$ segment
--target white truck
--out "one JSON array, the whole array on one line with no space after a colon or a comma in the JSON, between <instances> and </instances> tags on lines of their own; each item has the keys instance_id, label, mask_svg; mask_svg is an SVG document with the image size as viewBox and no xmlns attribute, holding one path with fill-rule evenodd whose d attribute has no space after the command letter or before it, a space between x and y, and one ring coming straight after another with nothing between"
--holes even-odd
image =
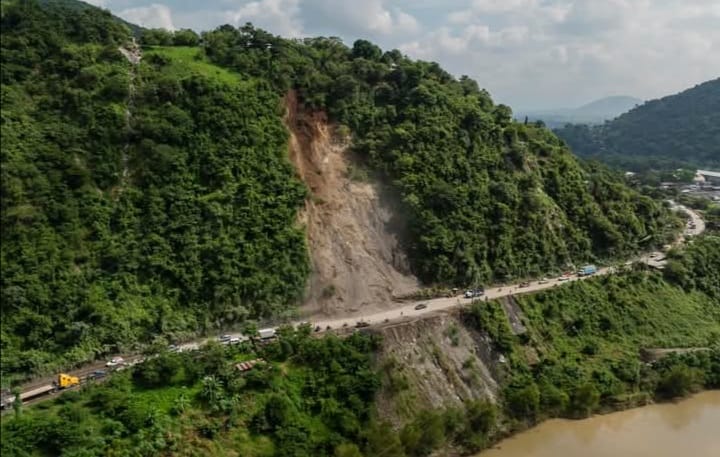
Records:
<instances>
[{"instance_id":1,"label":"white truck","mask_svg":"<svg viewBox=\"0 0 720 457\"><path fill-rule=\"evenodd\" d=\"M266 329L262 329L258 330L258 334L261 340L265 340L273 338L276 336L276 330L273 328L264 328Z\"/></svg>"}]
</instances>

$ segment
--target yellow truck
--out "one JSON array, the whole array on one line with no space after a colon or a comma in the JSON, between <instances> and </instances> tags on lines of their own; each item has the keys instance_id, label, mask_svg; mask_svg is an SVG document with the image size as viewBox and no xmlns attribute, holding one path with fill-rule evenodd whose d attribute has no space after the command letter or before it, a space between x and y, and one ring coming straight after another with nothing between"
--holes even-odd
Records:
<instances>
[{"instance_id":1,"label":"yellow truck","mask_svg":"<svg viewBox=\"0 0 720 457\"><path fill-rule=\"evenodd\" d=\"M28 401L37 397L51 393L61 389L65 389L79 385L80 385L80 378L63 373L60 373L52 383L21 392L19 396L22 402ZM5 409L12 405L15 400L15 396L9 392L4 392L0 401L0 409Z\"/></svg>"},{"instance_id":2,"label":"yellow truck","mask_svg":"<svg viewBox=\"0 0 720 457\"><path fill-rule=\"evenodd\" d=\"M58 378L55 382L57 388L61 389L65 389L70 387L75 386L80 384L80 379L77 377L62 373L58 375Z\"/></svg>"}]
</instances>

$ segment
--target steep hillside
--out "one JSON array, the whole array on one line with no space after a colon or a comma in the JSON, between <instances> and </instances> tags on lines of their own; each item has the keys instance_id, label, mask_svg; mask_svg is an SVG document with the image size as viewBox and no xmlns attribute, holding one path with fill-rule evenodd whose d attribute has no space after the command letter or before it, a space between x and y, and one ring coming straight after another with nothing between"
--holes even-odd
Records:
<instances>
[{"instance_id":1,"label":"steep hillside","mask_svg":"<svg viewBox=\"0 0 720 457\"><path fill-rule=\"evenodd\" d=\"M288 135L281 118L279 98L261 85L196 58L198 49L177 48L146 50L136 67L119 50L130 42L130 32L106 13L94 8L74 12L20 2L4 9L2 20L2 371L27 373L52 365L65 365L87 360L107 351L126 350L159 334L175 339L207 329L282 312L302 297L309 269L304 234L296 219L306 193L287 156Z\"/></svg>"},{"instance_id":2,"label":"steep hillside","mask_svg":"<svg viewBox=\"0 0 720 457\"><path fill-rule=\"evenodd\" d=\"M348 138L343 138L321 112L310 113L298 106L297 96L292 90L285 99L287 112L286 123L290 131L290 157L310 193L299 219L306 228L312 263L312 270L302 312L308 316L319 313L333 314L362 309L367 313L370 307L386 307L392 304L392 296L405 295L418 289L419 283L410 273L407 259L399 246L397 230L391 231L393 211L387 197L381 199L381 190L366 176L351 176L361 173L351 157Z\"/></svg>"},{"instance_id":3,"label":"steep hillside","mask_svg":"<svg viewBox=\"0 0 720 457\"><path fill-rule=\"evenodd\" d=\"M401 204L398 216L407 221L408 233L403 241L413 272L423 281L463 285L537 274L585 259L622 255L637 248L639 239L659 241L667 213L655 203L629 190L614 176L598 168L584 169L554 135L544 129L513 123L509 107L493 104L488 94L467 78L455 79L436 64L409 60L396 51L385 52L368 42L359 39L350 50L336 39L318 38L291 42L245 25L242 29L223 27L203 35L208 58L241 74L268 78L280 93L295 88L304 107L326 111L331 119L352 131L354 153L400 194Z\"/></svg>"},{"instance_id":4,"label":"steep hillside","mask_svg":"<svg viewBox=\"0 0 720 457\"><path fill-rule=\"evenodd\" d=\"M697 85L681 93L650 101L601 126L571 125L557 129L556 133L567 142L572 150L580 156L596 158L612 163L635 168L670 167L685 164L708 166L720 166L720 78Z\"/></svg>"},{"instance_id":5,"label":"steep hillside","mask_svg":"<svg viewBox=\"0 0 720 457\"><path fill-rule=\"evenodd\" d=\"M307 312L337 313L363 306L386 306L389 297L414 289L416 281L461 286L543 274L582 262L625 256L653 244L662 244L673 229L667 208L626 188L616 176L599 167L582 167L550 131L512 122L510 108L496 104L470 78L455 79L436 64L414 61L361 40L349 48L335 39L284 40L248 25L238 29L227 25L203 34L202 48L194 31L145 31L136 50L130 30L110 14L92 7L75 8L31 2L3 2L2 27L2 373L31 373L88 360L113 351L130 351L156 339L160 343L240 324L250 319L274 319L295 313L297 304L305 302ZM299 103L282 103L295 92Z\"/></svg>"}]
</instances>

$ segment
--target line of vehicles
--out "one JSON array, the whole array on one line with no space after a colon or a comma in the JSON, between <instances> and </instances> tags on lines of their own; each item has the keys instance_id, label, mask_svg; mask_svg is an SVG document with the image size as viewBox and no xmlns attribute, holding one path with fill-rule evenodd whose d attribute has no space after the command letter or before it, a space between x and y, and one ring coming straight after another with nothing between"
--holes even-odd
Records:
<instances>
[{"instance_id":1,"label":"line of vehicles","mask_svg":"<svg viewBox=\"0 0 720 457\"><path fill-rule=\"evenodd\" d=\"M222 344L230 345L239 344L246 341L250 341L250 338L242 334L234 335L229 334L225 334L218 337L218 341ZM277 334L277 330L274 328L264 328L258 330L257 333L258 338L262 341L266 341L275 338ZM299 325L307 324L309 323L304 322Z\"/></svg>"},{"instance_id":2,"label":"line of vehicles","mask_svg":"<svg viewBox=\"0 0 720 457\"><path fill-rule=\"evenodd\" d=\"M108 373L104 370L96 370L82 377L70 375L65 373L61 373L49 384L43 385L27 391L19 393L19 398L22 403L29 401L41 396L55 393L59 391L69 389L80 385L88 381L104 378ZM13 406L17 399L16 395L8 390L3 390L0 396L0 409L4 410Z\"/></svg>"},{"instance_id":3,"label":"line of vehicles","mask_svg":"<svg viewBox=\"0 0 720 457\"><path fill-rule=\"evenodd\" d=\"M569 271L556 278L559 281L567 281L571 279L574 273L579 277L591 276L598 272L598 268L594 265L591 264L580 267L576 272ZM469 299L481 297L486 293L483 287L475 288L469 289L463 294L464 298ZM544 277L536 282L541 285L547 284L551 282L551 279ZM530 281L525 281L518 284L518 288L525 288L531 285Z\"/></svg>"},{"instance_id":4,"label":"line of vehicles","mask_svg":"<svg viewBox=\"0 0 720 457\"><path fill-rule=\"evenodd\" d=\"M88 381L104 378L108 372L104 370L96 370L82 377L60 373L52 383L20 393L20 401L25 402L41 396L78 386ZM137 363L141 363L144 359L135 360L131 363L126 362L122 357L114 357L105 363L105 368L112 370L120 370ZM242 343L249 340L248 336L224 334L218 337L219 343L229 345ZM277 335L277 330L273 328L265 328L257 331L258 338L262 341L268 341L274 339ZM1 410L12 406L16 399L15 395L6 390L2 394L0 404ZM577 277L590 276L598 272L596 265L585 265L576 271ZM463 296L468 299L482 297L485 293L484 287L475 287L464 292ZM170 345L168 349L173 352L198 349L199 344L192 344L182 346ZM559 281L565 281L571 278L572 272L567 272L556 279ZM370 326L368 322L361 320L356 323L355 328L362 328ZM428 303L420 303L414 306L414 310L422 310L428 307ZM544 284L551 282L549 278L542 278L537 283ZM529 281L518 284L521 288L530 286ZM319 331L320 327L316 327L314 331ZM304 322L299 325L308 324L310 323ZM343 327L348 326L344 323Z\"/></svg>"}]
</instances>

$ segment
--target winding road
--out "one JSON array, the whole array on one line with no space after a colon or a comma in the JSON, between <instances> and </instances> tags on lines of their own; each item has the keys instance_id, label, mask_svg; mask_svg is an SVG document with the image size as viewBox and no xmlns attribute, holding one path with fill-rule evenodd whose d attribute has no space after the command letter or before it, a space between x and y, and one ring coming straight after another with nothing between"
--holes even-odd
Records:
<instances>
[{"instance_id":1,"label":"winding road","mask_svg":"<svg viewBox=\"0 0 720 457\"><path fill-rule=\"evenodd\" d=\"M292 322L291 325L297 325L306 322L318 329L318 333L356 327L360 321L364 327L391 322L398 322L432 313L468 305L475 299L455 296L409 302L391 309L364 315L360 314L350 317L330 319L319 317L298 322ZM561 286L563 283L584 280L594 276L612 274L618 267L605 267L599 269L594 275L581 277L573 275L540 280L527 283L487 288L480 300L492 300L507 296L531 293ZM705 222L698 213L682 205L670 201L671 207L677 211L683 211L689 215L690 219L685 228L674 244L683 243L689 238L700 234L705 231ZM655 267L663 267L665 252L654 251L625 263L625 267L639 261ZM202 345L212 340L217 342L217 338L204 338L176 346L178 351L191 351L199 349ZM105 366L104 362L97 362L67 373L81 377ZM29 392L52 382L46 378L36 380L21 386L21 392ZM145 358L135 355L122 355L130 364L141 363ZM226 333L231 338L246 339L242 333Z\"/></svg>"}]
</instances>

